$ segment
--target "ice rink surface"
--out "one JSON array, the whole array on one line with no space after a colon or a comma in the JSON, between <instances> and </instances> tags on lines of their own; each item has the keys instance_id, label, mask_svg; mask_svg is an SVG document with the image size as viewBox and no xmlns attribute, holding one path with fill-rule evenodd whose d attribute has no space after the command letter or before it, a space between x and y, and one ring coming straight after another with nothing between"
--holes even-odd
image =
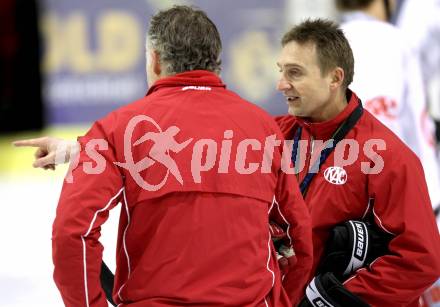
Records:
<instances>
[{"instance_id":1,"label":"ice rink surface","mask_svg":"<svg viewBox=\"0 0 440 307\"><path fill-rule=\"evenodd\" d=\"M57 204L63 181L63 177L61 173L68 169L64 167L56 172L37 170L42 173L37 176L7 176L0 174L0 201L1 215L0 230L1 236L0 295L1 299L0 306L7 307L60 307L64 306L59 293L53 281L53 266L51 252L51 241L52 225L55 215ZM114 272L115 264L115 252L117 229L120 207L118 206L111 211L109 219L102 228L100 241L104 246L104 260Z\"/></svg>"}]
</instances>

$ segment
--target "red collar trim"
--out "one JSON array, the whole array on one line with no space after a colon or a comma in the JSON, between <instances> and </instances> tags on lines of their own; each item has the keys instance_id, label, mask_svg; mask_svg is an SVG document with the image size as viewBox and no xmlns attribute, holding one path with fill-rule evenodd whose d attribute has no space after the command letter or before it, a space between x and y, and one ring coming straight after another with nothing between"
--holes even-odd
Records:
<instances>
[{"instance_id":1,"label":"red collar trim","mask_svg":"<svg viewBox=\"0 0 440 307\"><path fill-rule=\"evenodd\" d=\"M159 89L164 87L187 86L202 86L221 87L225 88L226 86L219 77L219 76L212 72L203 70L195 70L181 73L171 76L162 78L156 81L148 90L147 95L151 94Z\"/></svg>"}]
</instances>

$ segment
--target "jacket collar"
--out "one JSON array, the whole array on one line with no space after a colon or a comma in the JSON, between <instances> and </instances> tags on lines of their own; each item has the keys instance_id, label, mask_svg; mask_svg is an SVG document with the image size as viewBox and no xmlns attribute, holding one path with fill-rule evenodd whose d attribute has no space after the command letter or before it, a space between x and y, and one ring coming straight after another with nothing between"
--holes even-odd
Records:
<instances>
[{"instance_id":1,"label":"jacket collar","mask_svg":"<svg viewBox=\"0 0 440 307\"><path fill-rule=\"evenodd\" d=\"M156 81L148 90L147 95L151 94L161 88L165 87L188 86L202 86L221 87L225 88L226 86L219 77L219 76L212 72L203 70L193 70L162 78Z\"/></svg>"},{"instance_id":2,"label":"jacket collar","mask_svg":"<svg viewBox=\"0 0 440 307\"><path fill-rule=\"evenodd\" d=\"M346 95L348 102L347 106L335 117L327 121L321 122L309 122L306 118L296 117L297 123L310 133L315 139L324 140L329 139L336 130L342 123L346 119L347 119L354 110L358 105L359 99L355 93L348 89L347 90Z\"/></svg>"}]
</instances>

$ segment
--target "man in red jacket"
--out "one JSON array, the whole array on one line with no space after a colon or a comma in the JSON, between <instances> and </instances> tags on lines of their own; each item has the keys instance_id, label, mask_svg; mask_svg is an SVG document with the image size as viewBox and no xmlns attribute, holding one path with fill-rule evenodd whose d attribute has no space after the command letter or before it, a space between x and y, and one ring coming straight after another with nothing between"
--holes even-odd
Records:
<instances>
[{"instance_id":1,"label":"man in red jacket","mask_svg":"<svg viewBox=\"0 0 440 307\"><path fill-rule=\"evenodd\" d=\"M440 244L439 235L433 216L422 167L416 155L389 130L367 111L362 109L361 100L347 88L352 81L354 64L351 48L342 31L332 22L317 19L305 21L287 32L282 39L282 49L278 64L281 74L277 88L285 95L289 115L278 117L277 121L286 139L293 139L292 159L298 172L297 178L303 195L312 217L314 261L310 282L301 306L417 306L418 297L440 276ZM324 248L332 230L335 226L350 220L361 220L370 215L374 217L374 224L392 238L388 246L388 252L369 265L356 271L342 284L330 274L318 273L318 267L323 259ZM356 244L365 244L362 235Z\"/></svg>"},{"instance_id":2,"label":"man in red jacket","mask_svg":"<svg viewBox=\"0 0 440 307\"><path fill-rule=\"evenodd\" d=\"M147 64L149 91L145 97L113 112L96 122L85 136L79 138L80 152L76 165L64 183L53 227L53 243L54 279L66 306L108 306L100 282L100 276L103 246L99 243L100 227L108 217L108 212L118 204L122 204L117 247L117 264L113 297L118 306L274 306L291 306L301 299L312 264L312 252L310 216L299 191L295 177L281 171L281 149L274 140L282 140L281 132L273 119L265 112L227 89L219 77L221 42L217 29L204 12L185 6L177 6L152 16L148 33ZM269 215L275 212L288 224L289 247L294 247L297 259L282 280L269 230Z\"/></svg>"},{"instance_id":3,"label":"man in red jacket","mask_svg":"<svg viewBox=\"0 0 440 307\"><path fill-rule=\"evenodd\" d=\"M312 272L307 278L310 283L307 296L324 306L360 306L364 304L375 306L416 306L418 296L440 275L439 254L440 250L439 237L431 212L423 171L417 158L396 136L359 106L360 101L355 94L348 89L353 73L353 58L351 49L342 32L334 25L327 22L318 21L304 23L288 32L283 39L283 47L278 64L282 75L277 88L285 94L290 114L276 119L287 139L298 140L293 160L296 164L300 186L312 216L314 255L314 264ZM327 241L334 226L350 220L361 220L367 216L374 216L374 223L393 238L388 247L388 254L379 258L369 266L359 270L342 285L327 275L315 278ZM36 167L50 166L54 161L54 147L60 142L52 137L23 142L24 146L34 144L40 149L41 157L34 162ZM335 149L322 142L339 136L341 140ZM327 157L320 166L314 163L323 147L330 150L320 156ZM317 290L329 291L319 295L327 301L319 301ZM314 305L307 298L301 304Z\"/></svg>"}]
</instances>

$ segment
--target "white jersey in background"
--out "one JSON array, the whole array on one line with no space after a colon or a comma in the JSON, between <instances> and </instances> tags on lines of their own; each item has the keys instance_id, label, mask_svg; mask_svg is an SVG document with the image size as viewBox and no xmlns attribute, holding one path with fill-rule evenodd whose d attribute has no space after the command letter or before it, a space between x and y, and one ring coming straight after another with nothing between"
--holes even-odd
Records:
<instances>
[{"instance_id":1,"label":"white jersey in background","mask_svg":"<svg viewBox=\"0 0 440 307\"><path fill-rule=\"evenodd\" d=\"M440 0L404 0L396 21L396 26L401 29L410 45L412 50L419 59L421 64L425 89L428 94L428 98L430 114L437 120L440 121Z\"/></svg>"},{"instance_id":2,"label":"white jersey in background","mask_svg":"<svg viewBox=\"0 0 440 307\"><path fill-rule=\"evenodd\" d=\"M422 76L418 59L411 55L408 45L399 29L388 23L380 21L360 12L356 12L343 15L343 22L341 26L353 50L355 62L354 80L350 88L359 95L363 102L363 106L400 137L419 157L423 166L433 207L440 203L440 184L438 162L436 157L434 137L434 126L432 120L428 115L426 107L426 97L423 86Z\"/></svg>"}]
</instances>

